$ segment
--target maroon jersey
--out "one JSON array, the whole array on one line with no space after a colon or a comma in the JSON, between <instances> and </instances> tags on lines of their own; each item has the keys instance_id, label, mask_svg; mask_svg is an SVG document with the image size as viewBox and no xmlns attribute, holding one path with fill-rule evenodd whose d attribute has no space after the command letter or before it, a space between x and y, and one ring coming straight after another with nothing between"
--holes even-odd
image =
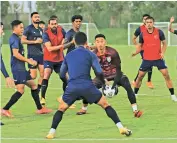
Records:
<instances>
[{"instance_id":1,"label":"maroon jersey","mask_svg":"<svg viewBox=\"0 0 177 143\"><path fill-rule=\"evenodd\" d=\"M106 46L106 51L104 55L100 55L100 54L97 49L94 52L97 56L102 69L105 77L108 80L113 80L115 77L118 69L119 70L121 71L121 62L118 52L113 48Z\"/></svg>"}]
</instances>

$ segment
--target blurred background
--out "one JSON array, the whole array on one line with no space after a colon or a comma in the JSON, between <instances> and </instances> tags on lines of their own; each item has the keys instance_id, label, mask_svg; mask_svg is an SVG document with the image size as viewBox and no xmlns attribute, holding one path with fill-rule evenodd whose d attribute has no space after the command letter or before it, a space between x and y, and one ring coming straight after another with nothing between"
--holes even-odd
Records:
<instances>
[{"instance_id":1,"label":"blurred background","mask_svg":"<svg viewBox=\"0 0 177 143\"><path fill-rule=\"evenodd\" d=\"M145 2L129 1L97 1L93 2L87 1L88 2L76 1L73 2L65 1L19 1L1 1L1 20L4 24L5 34L3 38L4 44L7 44L9 36L11 33L11 29L10 22L15 19L22 20L26 26L31 23L30 16L30 12L38 11L40 15L41 19L47 23L48 20L51 15L56 15L59 19L59 23L66 23L61 25L67 30L72 27L67 23L71 23L71 17L76 14L79 14L83 16L83 25L82 30L87 33L90 41L88 42L92 43L96 33L101 33L105 34L107 38L108 44L125 45L131 45L131 38L133 34L135 29L141 24L142 20L142 15L146 13L154 17L156 22L157 22L156 26L162 29L166 36L169 46L177 45L176 35L170 34L168 31L169 20L172 15L176 18L176 22L175 22L173 27L177 29L177 12L177 2L173 1L164 2L156 1L149 1Z\"/></svg>"}]
</instances>

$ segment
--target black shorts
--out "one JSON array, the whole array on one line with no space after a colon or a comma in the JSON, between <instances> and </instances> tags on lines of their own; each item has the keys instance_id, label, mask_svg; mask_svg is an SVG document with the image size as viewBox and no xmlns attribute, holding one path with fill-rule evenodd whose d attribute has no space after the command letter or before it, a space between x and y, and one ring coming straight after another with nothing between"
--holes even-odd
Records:
<instances>
[{"instance_id":1,"label":"black shorts","mask_svg":"<svg viewBox=\"0 0 177 143\"><path fill-rule=\"evenodd\" d=\"M95 86L92 82L93 81L84 81L81 83L76 83L72 82L68 83L68 84L65 91L63 96L62 97L63 101L69 105L69 106L73 104L76 100L81 100L83 99L89 103L89 104L98 103L102 96L102 94Z\"/></svg>"},{"instance_id":2,"label":"black shorts","mask_svg":"<svg viewBox=\"0 0 177 143\"><path fill-rule=\"evenodd\" d=\"M160 60L143 60L141 65L139 69L141 71L147 72L148 71L153 67L157 67L159 69L157 70L165 69L168 67L165 65L165 61L162 59L158 59Z\"/></svg>"},{"instance_id":3,"label":"black shorts","mask_svg":"<svg viewBox=\"0 0 177 143\"><path fill-rule=\"evenodd\" d=\"M39 66L38 65L43 65L44 63L43 59L43 55L36 56L30 55L28 55L28 58L31 58L37 62L37 65L36 66L35 66L28 64L28 68L31 69L35 69Z\"/></svg>"},{"instance_id":4,"label":"black shorts","mask_svg":"<svg viewBox=\"0 0 177 143\"><path fill-rule=\"evenodd\" d=\"M46 68L50 68L53 72L53 69L56 73L60 73L60 69L62 64L62 62L54 62L48 61L44 61L44 70Z\"/></svg>"}]
</instances>

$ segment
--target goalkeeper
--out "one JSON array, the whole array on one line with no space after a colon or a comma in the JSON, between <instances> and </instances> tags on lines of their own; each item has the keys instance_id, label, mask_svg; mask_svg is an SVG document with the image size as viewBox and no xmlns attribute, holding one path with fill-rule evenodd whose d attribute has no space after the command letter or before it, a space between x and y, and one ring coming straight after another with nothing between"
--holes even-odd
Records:
<instances>
[{"instance_id":1,"label":"goalkeeper","mask_svg":"<svg viewBox=\"0 0 177 143\"><path fill-rule=\"evenodd\" d=\"M122 86L127 92L128 98L131 104L133 111L135 117L140 117L142 114L142 112L137 109L136 98L134 93L131 87L128 77L126 75L125 76L121 70L121 61L118 52L113 48L106 46L106 39L104 35L103 34L99 34L95 36L95 48L94 52L97 56L102 69L104 74L105 80L108 83L106 84L110 84L109 81L114 81L113 86L112 84L112 89L116 88L117 84L118 86ZM83 106L77 114L77 115L81 115L86 114L88 105L87 101L83 100ZM102 82L96 77L94 80L93 78L93 82L97 88L101 88L102 86Z\"/></svg>"}]
</instances>

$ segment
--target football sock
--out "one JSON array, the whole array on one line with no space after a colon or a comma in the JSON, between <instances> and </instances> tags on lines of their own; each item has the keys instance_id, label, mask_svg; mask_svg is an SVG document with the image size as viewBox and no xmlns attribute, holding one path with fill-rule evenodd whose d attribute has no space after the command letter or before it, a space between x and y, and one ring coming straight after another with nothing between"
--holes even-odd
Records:
<instances>
[{"instance_id":1,"label":"football sock","mask_svg":"<svg viewBox=\"0 0 177 143\"><path fill-rule=\"evenodd\" d=\"M39 83L38 85L38 93L39 93L41 89L41 85Z\"/></svg>"},{"instance_id":2,"label":"football sock","mask_svg":"<svg viewBox=\"0 0 177 143\"><path fill-rule=\"evenodd\" d=\"M134 80L136 83L136 81L138 77L139 73L138 72Z\"/></svg>"},{"instance_id":3,"label":"football sock","mask_svg":"<svg viewBox=\"0 0 177 143\"><path fill-rule=\"evenodd\" d=\"M20 98L22 95L21 93L17 91L18 92L16 92L12 95L10 100L9 101L4 107L3 109L5 110L9 110L11 106L15 104Z\"/></svg>"},{"instance_id":4,"label":"football sock","mask_svg":"<svg viewBox=\"0 0 177 143\"><path fill-rule=\"evenodd\" d=\"M148 71L148 82L151 82L152 74L152 67L150 71Z\"/></svg>"},{"instance_id":5,"label":"football sock","mask_svg":"<svg viewBox=\"0 0 177 143\"><path fill-rule=\"evenodd\" d=\"M38 110L42 109L42 104L41 106L38 93L38 89L34 90L31 90L31 94L35 103Z\"/></svg>"},{"instance_id":6,"label":"football sock","mask_svg":"<svg viewBox=\"0 0 177 143\"><path fill-rule=\"evenodd\" d=\"M120 129L124 127L123 126L121 122L119 122L115 125Z\"/></svg>"},{"instance_id":7,"label":"football sock","mask_svg":"<svg viewBox=\"0 0 177 143\"><path fill-rule=\"evenodd\" d=\"M119 123L120 121L120 120L115 110L110 106L106 107L105 109L107 116L113 120L115 124Z\"/></svg>"},{"instance_id":8,"label":"football sock","mask_svg":"<svg viewBox=\"0 0 177 143\"><path fill-rule=\"evenodd\" d=\"M137 111L137 104L132 104L132 106L133 112Z\"/></svg>"},{"instance_id":9,"label":"football sock","mask_svg":"<svg viewBox=\"0 0 177 143\"><path fill-rule=\"evenodd\" d=\"M56 129L58 125L61 121L63 116L63 112L58 110L53 117L53 120L51 128L54 129Z\"/></svg>"},{"instance_id":10,"label":"football sock","mask_svg":"<svg viewBox=\"0 0 177 143\"><path fill-rule=\"evenodd\" d=\"M169 88L170 94L173 95L174 95L174 88Z\"/></svg>"},{"instance_id":11,"label":"football sock","mask_svg":"<svg viewBox=\"0 0 177 143\"><path fill-rule=\"evenodd\" d=\"M138 94L139 88L134 88L134 93L137 94Z\"/></svg>"},{"instance_id":12,"label":"football sock","mask_svg":"<svg viewBox=\"0 0 177 143\"><path fill-rule=\"evenodd\" d=\"M82 110L87 110L87 107L84 107L83 105Z\"/></svg>"},{"instance_id":13,"label":"football sock","mask_svg":"<svg viewBox=\"0 0 177 143\"><path fill-rule=\"evenodd\" d=\"M41 97L45 99L46 91L48 87L48 80L47 79L43 79L42 84L41 93Z\"/></svg>"}]
</instances>

